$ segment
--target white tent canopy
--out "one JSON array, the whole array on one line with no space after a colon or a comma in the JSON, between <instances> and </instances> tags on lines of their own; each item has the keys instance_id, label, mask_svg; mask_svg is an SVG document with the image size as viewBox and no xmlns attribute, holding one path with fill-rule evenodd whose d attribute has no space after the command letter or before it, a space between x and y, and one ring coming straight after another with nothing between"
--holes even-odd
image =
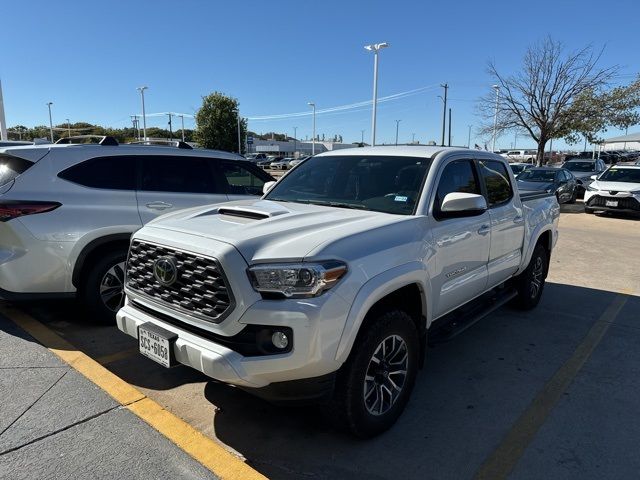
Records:
<instances>
[{"instance_id":1,"label":"white tent canopy","mask_svg":"<svg viewBox=\"0 0 640 480\"><path fill-rule=\"evenodd\" d=\"M640 132L638 132L625 135L611 138L603 140L602 144L616 143L629 142L640 142Z\"/></svg>"}]
</instances>

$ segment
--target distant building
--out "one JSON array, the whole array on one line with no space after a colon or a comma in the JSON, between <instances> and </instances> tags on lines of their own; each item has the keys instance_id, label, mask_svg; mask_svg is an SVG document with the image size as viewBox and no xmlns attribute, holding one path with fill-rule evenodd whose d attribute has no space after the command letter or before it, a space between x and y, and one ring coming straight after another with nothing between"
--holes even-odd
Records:
<instances>
[{"instance_id":1,"label":"distant building","mask_svg":"<svg viewBox=\"0 0 640 480\"><path fill-rule=\"evenodd\" d=\"M264 153L287 157L295 157L311 155L313 148L313 143L310 141L297 141L291 140L287 141L267 140L261 140L254 137L253 144L248 145L248 153ZM353 144L328 141L315 141L315 154L328 151L349 148L355 148L359 144Z\"/></svg>"}]
</instances>

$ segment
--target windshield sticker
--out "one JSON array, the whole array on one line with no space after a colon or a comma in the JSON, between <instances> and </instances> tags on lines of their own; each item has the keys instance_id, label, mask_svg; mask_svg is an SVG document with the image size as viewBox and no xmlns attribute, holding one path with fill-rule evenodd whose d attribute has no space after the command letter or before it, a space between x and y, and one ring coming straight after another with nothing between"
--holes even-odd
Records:
<instances>
[{"instance_id":1,"label":"windshield sticker","mask_svg":"<svg viewBox=\"0 0 640 480\"><path fill-rule=\"evenodd\" d=\"M395 196L394 201L399 202L406 202L408 201L408 197L406 196Z\"/></svg>"}]
</instances>

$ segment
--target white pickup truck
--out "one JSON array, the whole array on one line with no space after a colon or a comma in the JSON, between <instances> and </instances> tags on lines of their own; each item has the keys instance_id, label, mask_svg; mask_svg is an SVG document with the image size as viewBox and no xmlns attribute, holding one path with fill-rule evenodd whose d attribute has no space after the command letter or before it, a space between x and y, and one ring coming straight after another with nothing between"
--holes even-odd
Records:
<instances>
[{"instance_id":1,"label":"white pickup truck","mask_svg":"<svg viewBox=\"0 0 640 480\"><path fill-rule=\"evenodd\" d=\"M359 148L330 152L307 159L274 184L266 184L263 199L239 201L184 210L155 219L133 235L128 259L125 306L117 314L118 329L139 339L140 352L167 367L178 363L188 365L217 380L236 385L270 400L321 401L337 424L364 438L387 430L401 414L409 398L427 346L427 335L452 334L509 300L524 309L535 307L541 297L552 250L556 242L559 207L554 195L519 193L505 158L488 152L456 148L408 146Z\"/></svg>"}]
</instances>

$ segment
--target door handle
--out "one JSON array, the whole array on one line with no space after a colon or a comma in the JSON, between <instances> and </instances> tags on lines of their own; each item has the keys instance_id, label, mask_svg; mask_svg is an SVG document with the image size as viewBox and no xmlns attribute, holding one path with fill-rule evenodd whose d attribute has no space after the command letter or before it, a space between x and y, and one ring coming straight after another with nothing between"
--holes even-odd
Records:
<instances>
[{"instance_id":1,"label":"door handle","mask_svg":"<svg viewBox=\"0 0 640 480\"><path fill-rule=\"evenodd\" d=\"M484 224L478 230L478 234L483 235L489 234L491 230L490 225Z\"/></svg>"},{"instance_id":2,"label":"door handle","mask_svg":"<svg viewBox=\"0 0 640 480\"><path fill-rule=\"evenodd\" d=\"M173 207L173 205L165 202L160 201L156 202L147 203L146 206L151 209L158 210L162 210L167 209Z\"/></svg>"}]
</instances>

